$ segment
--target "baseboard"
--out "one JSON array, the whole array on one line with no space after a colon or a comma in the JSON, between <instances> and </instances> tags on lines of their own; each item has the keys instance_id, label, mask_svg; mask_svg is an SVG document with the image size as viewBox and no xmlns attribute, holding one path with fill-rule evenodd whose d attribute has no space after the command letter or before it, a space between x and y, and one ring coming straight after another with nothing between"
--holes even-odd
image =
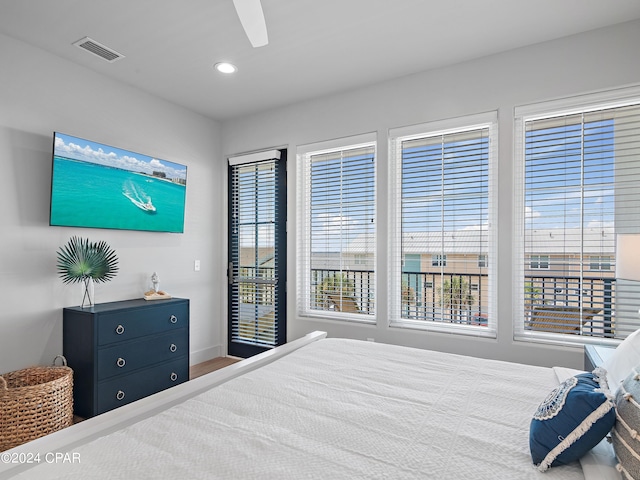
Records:
<instances>
[{"instance_id":1,"label":"baseboard","mask_svg":"<svg viewBox=\"0 0 640 480\"><path fill-rule=\"evenodd\" d=\"M220 345L210 347L197 351L190 351L190 365L195 365L212 359L218 357L223 356L223 348L222 345Z\"/></svg>"}]
</instances>

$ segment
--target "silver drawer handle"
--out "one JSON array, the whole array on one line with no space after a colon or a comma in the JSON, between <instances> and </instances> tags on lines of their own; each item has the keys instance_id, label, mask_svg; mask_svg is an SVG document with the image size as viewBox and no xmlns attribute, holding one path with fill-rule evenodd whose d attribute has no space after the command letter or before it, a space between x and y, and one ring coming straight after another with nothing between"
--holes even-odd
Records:
<instances>
[{"instance_id":1,"label":"silver drawer handle","mask_svg":"<svg viewBox=\"0 0 640 480\"><path fill-rule=\"evenodd\" d=\"M170 320L171 323L173 324L177 323L178 319L175 315L171 315Z\"/></svg>"},{"instance_id":2,"label":"silver drawer handle","mask_svg":"<svg viewBox=\"0 0 640 480\"><path fill-rule=\"evenodd\" d=\"M178 377L178 375L174 372L172 372L170 376L171 381L176 381Z\"/></svg>"},{"instance_id":3,"label":"silver drawer handle","mask_svg":"<svg viewBox=\"0 0 640 480\"><path fill-rule=\"evenodd\" d=\"M120 335L124 333L125 329L120 323L116 328L115 331L118 335Z\"/></svg>"},{"instance_id":4,"label":"silver drawer handle","mask_svg":"<svg viewBox=\"0 0 640 480\"><path fill-rule=\"evenodd\" d=\"M177 346L175 344L171 344L170 347L170 351L173 353L177 351Z\"/></svg>"},{"instance_id":5,"label":"silver drawer handle","mask_svg":"<svg viewBox=\"0 0 640 480\"><path fill-rule=\"evenodd\" d=\"M120 358L118 358L116 363L118 367L122 368L123 367L125 366L126 362L121 356Z\"/></svg>"},{"instance_id":6,"label":"silver drawer handle","mask_svg":"<svg viewBox=\"0 0 640 480\"><path fill-rule=\"evenodd\" d=\"M117 400L123 400L125 397L125 393L121 390L119 390L116 395Z\"/></svg>"}]
</instances>

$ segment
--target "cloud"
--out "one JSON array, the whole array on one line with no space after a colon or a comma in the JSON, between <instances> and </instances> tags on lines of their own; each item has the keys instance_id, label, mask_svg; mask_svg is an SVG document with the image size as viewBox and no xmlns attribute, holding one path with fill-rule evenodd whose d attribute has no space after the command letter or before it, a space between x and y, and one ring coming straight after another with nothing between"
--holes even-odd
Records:
<instances>
[{"instance_id":1,"label":"cloud","mask_svg":"<svg viewBox=\"0 0 640 480\"><path fill-rule=\"evenodd\" d=\"M592 220L587 224L587 228L592 229L601 229L614 228L615 224L613 221Z\"/></svg>"},{"instance_id":2,"label":"cloud","mask_svg":"<svg viewBox=\"0 0 640 480\"><path fill-rule=\"evenodd\" d=\"M527 206L525 208L525 217L526 219L530 219L540 217L540 212L533 210L531 207Z\"/></svg>"},{"instance_id":3,"label":"cloud","mask_svg":"<svg viewBox=\"0 0 640 480\"><path fill-rule=\"evenodd\" d=\"M186 179L186 168L177 168L168 165L157 159L153 158L149 161L138 158L132 151L120 156L113 151L106 151L99 147L96 150L89 145L82 147L71 141L65 143L64 139L60 137L56 137L54 147L55 154L58 155L85 161L96 164L150 174L156 171L164 172L168 178L175 178Z\"/></svg>"},{"instance_id":4,"label":"cloud","mask_svg":"<svg viewBox=\"0 0 640 480\"><path fill-rule=\"evenodd\" d=\"M321 228L324 230L331 230L351 225L357 225L361 222L348 216L338 215L331 215L327 213L321 213L316 216L321 221Z\"/></svg>"},{"instance_id":5,"label":"cloud","mask_svg":"<svg viewBox=\"0 0 640 480\"><path fill-rule=\"evenodd\" d=\"M461 229L464 231L487 231L488 229L488 223L486 222L480 225L470 225L463 228Z\"/></svg>"}]
</instances>

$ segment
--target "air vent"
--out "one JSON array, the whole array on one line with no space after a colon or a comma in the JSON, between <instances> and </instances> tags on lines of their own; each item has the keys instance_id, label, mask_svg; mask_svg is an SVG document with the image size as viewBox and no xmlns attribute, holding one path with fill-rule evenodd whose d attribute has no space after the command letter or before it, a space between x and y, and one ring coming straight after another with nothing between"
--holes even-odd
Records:
<instances>
[{"instance_id":1,"label":"air vent","mask_svg":"<svg viewBox=\"0 0 640 480\"><path fill-rule=\"evenodd\" d=\"M72 44L87 51L111 63L117 61L125 56L99 43L88 37L85 37L81 39Z\"/></svg>"}]
</instances>

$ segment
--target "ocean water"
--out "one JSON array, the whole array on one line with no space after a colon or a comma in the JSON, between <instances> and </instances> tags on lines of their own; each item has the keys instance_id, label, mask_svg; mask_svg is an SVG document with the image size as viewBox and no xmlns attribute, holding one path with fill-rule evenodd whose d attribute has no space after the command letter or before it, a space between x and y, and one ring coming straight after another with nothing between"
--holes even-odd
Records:
<instances>
[{"instance_id":1,"label":"ocean water","mask_svg":"<svg viewBox=\"0 0 640 480\"><path fill-rule=\"evenodd\" d=\"M53 163L51 214L50 221L51 225L174 232L183 233L184 225L185 196L186 186L142 174L55 156ZM146 204L150 198L156 212L145 211L137 205Z\"/></svg>"}]
</instances>

